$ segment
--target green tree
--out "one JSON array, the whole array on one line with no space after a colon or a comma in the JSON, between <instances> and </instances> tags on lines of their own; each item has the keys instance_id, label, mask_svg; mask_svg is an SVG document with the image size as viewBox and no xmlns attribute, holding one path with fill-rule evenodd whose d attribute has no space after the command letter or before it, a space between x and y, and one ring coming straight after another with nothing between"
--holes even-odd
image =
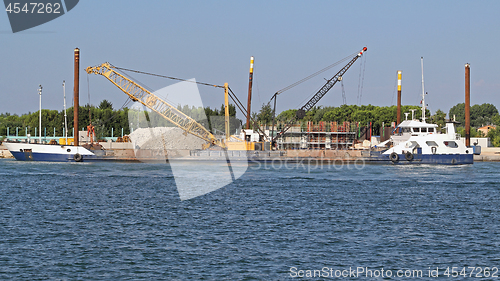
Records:
<instances>
[{"instance_id":1,"label":"green tree","mask_svg":"<svg viewBox=\"0 0 500 281\"><path fill-rule=\"evenodd\" d=\"M282 122L287 122L296 116L297 109L289 109L284 111L282 111L277 117L276 115L276 120Z\"/></svg>"},{"instance_id":2,"label":"green tree","mask_svg":"<svg viewBox=\"0 0 500 281\"><path fill-rule=\"evenodd\" d=\"M99 105L99 109L103 110L106 109L110 109L112 110L113 108L112 103L108 101L106 99L102 101L101 102Z\"/></svg>"},{"instance_id":3,"label":"green tree","mask_svg":"<svg viewBox=\"0 0 500 281\"><path fill-rule=\"evenodd\" d=\"M494 105L487 103L485 103L481 105L473 105L471 108L471 126L477 127L481 127L487 125L492 124L492 118L496 115L498 115L498 111L496 107Z\"/></svg>"},{"instance_id":4,"label":"green tree","mask_svg":"<svg viewBox=\"0 0 500 281\"><path fill-rule=\"evenodd\" d=\"M465 124L465 104L463 103L459 103L451 108L448 115L451 120L457 120L455 121L462 123L460 124Z\"/></svg>"},{"instance_id":5,"label":"green tree","mask_svg":"<svg viewBox=\"0 0 500 281\"><path fill-rule=\"evenodd\" d=\"M492 124L495 122L500 120L494 118L499 114L497 109L493 104L485 103L481 105L475 105L471 106L470 111L470 125L474 127L480 127L486 125ZM451 120L456 115L456 121L460 122L463 127L465 124L465 103L461 103L454 106L450 109L449 116Z\"/></svg>"},{"instance_id":6,"label":"green tree","mask_svg":"<svg viewBox=\"0 0 500 281\"><path fill-rule=\"evenodd\" d=\"M477 128L473 127L471 127L470 132L470 137L484 137L481 131L478 131ZM463 137L465 137L465 127L461 126L456 128L456 132L462 136Z\"/></svg>"},{"instance_id":7,"label":"green tree","mask_svg":"<svg viewBox=\"0 0 500 281\"><path fill-rule=\"evenodd\" d=\"M496 127L498 128L492 129L488 132L487 137L491 139L492 145L496 147L500 147L500 128Z\"/></svg>"},{"instance_id":8,"label":"green tree","mask_svg":"<svg viewBox=\"0 0 500 281\"><path fill-rule=\"evenodd\" d=\"M500 116L499 114L497 114L495 115L491 118L492 125L493 124L497 126L499 126L500 124Z\"/></svg>"},{"instance_id":9,"label":"green tree","mask_svg":"<svg viewBox=\"0 0 500 281\"><path fill-rule=\"evenodd\" d=\"M431 123L437 124L438 126L438 128L443 128L445 127L446 119L445 121L446 115L446 113L445 113L439 109L435 112L435 114L431 116Z\"/></svg>"},{"instance_id":10,"label":"green tree","mask_svg":"<svg viewBox=\"0 0 500 281\"><path fill-rule=\"evenodd\" d=\"M262 124L267 125L272 123L273 113L273 111L270 104L263 104L258 114L257 115L257 121L261 123Z\"/></svg>"}]
</instances>

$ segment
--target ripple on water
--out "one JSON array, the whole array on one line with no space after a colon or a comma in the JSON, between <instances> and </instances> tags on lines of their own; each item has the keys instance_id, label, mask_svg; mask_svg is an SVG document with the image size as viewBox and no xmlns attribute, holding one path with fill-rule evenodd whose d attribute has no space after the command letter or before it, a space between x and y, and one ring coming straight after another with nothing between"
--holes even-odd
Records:
<instances>
[{"instance_id":1,"label":"ripple on water","mask_svg":"<svg viewBox=\"0 0 500 281\"><path fill-rule=\"evenodd\" d=\"M328 267L339 269L360 266L376 269L423 269L439 266L498 266L499 231L500 227L498 170L500 163L478 163L471 166L448 167L442 166L392 166L366 165L362 170L301 167L294 169L249 169L245 175L232 184L209 194L186 201L180 201L172 172L166 165L137 163L91 163L87 164L35 163L0 160L0 174L3 180L0 186L0 279L161 279L176 280L195 279L280 280L289 278L290 267L307 270Z\"/></svg>"}]
</instances>

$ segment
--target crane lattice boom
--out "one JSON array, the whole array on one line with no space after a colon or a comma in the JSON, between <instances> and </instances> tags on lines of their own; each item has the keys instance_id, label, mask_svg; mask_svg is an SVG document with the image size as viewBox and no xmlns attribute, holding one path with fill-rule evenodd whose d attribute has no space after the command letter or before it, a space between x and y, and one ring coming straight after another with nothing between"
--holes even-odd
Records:
<instances>
[{"instance_id":1,"label":"crane lattice boom","mask_svg":"<svg viewBox=\"0 0 500 281\"><path fill-rule=\"evenodd\" d=\"M130 79L117 72L110 63L106 62L98 66L85 68L88 74L97 74L102 75L119 88L133 100L139 102L148 108L157 113L178 127L189 133L206 141L213 145L216 145L225 148L225 144L218 140L202 125L176 108L144 88Z\"/></svg>"},{"instance_id":2,"label":"crane lattice boom","mask_svg":"<svg viewBox=\"0 0 500 281\"><path fill-rule=\"evenodd\" d=\"M277 135L274 139L278 138L288 130L297 119L302 119L305 115L305 113L312 109L319 101L338 81L342 80L342 77L346 72L363 53L367 51L367 47L365 47L338 72L330 79L327 82L307 103L298 110L296 116L290 120L284 128Z\"/></svg>"}]
</instances>

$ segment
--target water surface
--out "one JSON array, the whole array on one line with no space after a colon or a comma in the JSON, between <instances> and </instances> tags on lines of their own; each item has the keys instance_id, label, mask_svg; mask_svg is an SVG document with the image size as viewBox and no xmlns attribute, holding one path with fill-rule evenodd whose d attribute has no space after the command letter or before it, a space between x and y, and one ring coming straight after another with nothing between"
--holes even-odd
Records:
<instances>
[{"instance_id":1,"label":"water surface","mask_svg":"<svg viewBox=\"0 0 500 281\"><path fill-rule=\"evenodd\" d=\"M350 167L297 166L292 169L251 166L244 176L224 188L187 201L180 201L171 170L164 164L125 163L34 163L0 159L0 279L33 280L109 280L132 279L163 280L292 280L293 270L321 270L326 267L335 270L363 267L373 270L422 270L426 280L429 269L439 268L440 278L447 267L500 267L499 169L500 163L478 163L466 166L412 166L368 165L361 169ZM467 279L460 275L453 280ZM401 279L394 276L385 280Z\"/></svg>"}]
</instances>

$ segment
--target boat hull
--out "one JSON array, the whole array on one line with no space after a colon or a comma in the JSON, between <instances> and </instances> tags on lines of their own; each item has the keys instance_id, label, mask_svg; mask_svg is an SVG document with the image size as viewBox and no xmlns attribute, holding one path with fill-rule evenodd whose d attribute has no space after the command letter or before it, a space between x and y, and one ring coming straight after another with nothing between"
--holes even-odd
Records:
<instances>
[{"instance_id":1,"label":"boat hull","mask_svg":"<svg viewBox=\"0 0 500 281\"><path fill-rule=\"evenodd\" d=\"M405 154L398 154L397 160L391 160L390 155L386 154L376 155L372 155L369 159L369 161L390 163L396 165L402 165L425 164L452 165L460 165L473 164L473 153L469 154L413 154L413 159L409 160L405 159Z\"/></svg>"},{"instance_id":2,"label":"boat hull","mask_svg":"<svg viewBox=\"0 0 500 281\"><path fill-rule=\"evenodd\" d=\"M7 143L3 143L18 162L19 161L36 161L59 162L72 162L93 161L98 159L95 154L83 147L39 144L21 143Z\"/></svg>"}]
</instances>

